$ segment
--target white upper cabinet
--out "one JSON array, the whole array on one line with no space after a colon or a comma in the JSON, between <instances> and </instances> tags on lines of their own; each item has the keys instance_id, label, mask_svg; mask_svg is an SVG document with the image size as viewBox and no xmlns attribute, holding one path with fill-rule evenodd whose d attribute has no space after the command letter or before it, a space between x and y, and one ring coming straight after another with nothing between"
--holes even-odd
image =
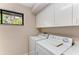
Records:
<instances>
[{"instance_id":1,"label":"white upper cabinet","mask_svg":"<svg viewBox=\"0 0 79 59\"><path fill-rule=\"evenodd\" d=\"M79 4L73 4L73 25L79 25Z\"/></svg>"},{"instance_id":2,"label":"white upper cabinet","mask_svg":"<svg viewBox=\"0 0 79 59\"><path fill-rule=\"evenodd\" d=\"M43 10L39 13L37 14L36 19L36 25L38 28L45 27L54 27L67 26L79 26L79 4L75 3L77 4L65 3L54 3L56 4L51 4L48 6Z\"/></svg>"},{"instance_id":3,"label":"white upper cabinet","mask_svg":"<svg viewBox=\"0 0 79 59\"><path fill-rule=\"evenodd\" d=\"M36 19L36 27L40 28L41 27L53 27L54 25L54 8L53 4L51 4L48 6L43 10L39 13L37 14Z\"/></svg>"},{"instance_id":4,"label":"white upper cabinet","mask_svg":"<svg viewBox=\"0 0 79 59\"><path fill-rule=\"evenodd\" d=\"M72 25L73 21L72 20L73 16L72 18L72 4L66 3L57 3L54 5L55 9L55 26L68 26Z\"/></svg>"}]
</instances>

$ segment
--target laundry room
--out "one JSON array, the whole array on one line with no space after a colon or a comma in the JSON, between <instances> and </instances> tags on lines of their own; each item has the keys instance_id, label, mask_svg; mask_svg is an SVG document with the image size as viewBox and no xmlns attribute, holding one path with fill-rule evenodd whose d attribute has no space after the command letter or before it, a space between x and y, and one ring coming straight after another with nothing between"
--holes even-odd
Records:
<instances>
[{"instance_id":1,"label":"laundry room","mask_svg":"<svg viewBox=\"0 0 79 59\"><path fill-rule=\"evenodd\" d=\"M75 3L0 3L0 54L3 55L79 55L79 24L79 3L73 4Z\"/></svg>"},{"instance_id":2,"label":"laundry room","mask_svg":"<svg viewBox=\"0 0 79 59\"><path fill-rule=\"evenodd\" d=\"M63 1L57 0L25 0L0 0L0 59L75 59L73 58L78 59L79 57L79 25L79 1L77 0L72 1L70 0L61 0Z\"/></svg>"}]
</instances>

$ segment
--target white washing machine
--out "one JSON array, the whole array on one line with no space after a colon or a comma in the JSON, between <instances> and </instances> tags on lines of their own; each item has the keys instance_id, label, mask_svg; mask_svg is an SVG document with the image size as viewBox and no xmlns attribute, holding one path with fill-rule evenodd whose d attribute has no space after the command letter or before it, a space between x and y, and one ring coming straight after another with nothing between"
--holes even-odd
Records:
<instances>
[{"instance_id":1,"label":"white washing machine","mask_svg":"<svg viewBox=\"0 0 79 59\"><path fill-rule=\"evenodd\" d=\"M31 36L29 40L29 55L36 55L36 41L43 40L48 38L48 34L40 33L39 35L35 36Z\"/></svg>"},{"instance_id":2,"label":"white washing machine","mask_svg":"<svg viewBox=\"0 0 79 59\"><path fill-rule=\"evenodd\" d=\"M57 36L53 35L49 35L49 38L45 40L37 41L36 44L36 49L37 55L61 55L61 54L72 46L72 38L64 37Z\"/></svg>"},{"instance_id":3,"label":"white washing machine","mask_svg":"<svg viewBox=\"0 0 79 59\"><path fill-rule=\"evenodd\" d=\"M63 53L63 55L79 55L79 41L75 41L74 45Z\"/></svg>"}]
</instances>

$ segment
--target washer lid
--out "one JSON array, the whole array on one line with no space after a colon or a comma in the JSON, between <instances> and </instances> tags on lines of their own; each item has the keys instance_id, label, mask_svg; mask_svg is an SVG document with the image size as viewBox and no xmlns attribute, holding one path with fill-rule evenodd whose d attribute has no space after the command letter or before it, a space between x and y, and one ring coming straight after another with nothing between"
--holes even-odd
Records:
<instances>
[{"instance_id":1,"label":"washer lid","mask_svg":"<svg viewBox=\"0 0 79 59\"><path fill-rule=\"evenodd\" d=\"M71 47L66 45L62 45L58 47L57 47L53 45L53 40L49 40L47 39L45 40L37 41L37 45L38 44L42 47L43 47L53 54L60 55L61 54L69 48ZM51 43L52 43L52 44L51 45Z\"/></svg>"}]
</instances>

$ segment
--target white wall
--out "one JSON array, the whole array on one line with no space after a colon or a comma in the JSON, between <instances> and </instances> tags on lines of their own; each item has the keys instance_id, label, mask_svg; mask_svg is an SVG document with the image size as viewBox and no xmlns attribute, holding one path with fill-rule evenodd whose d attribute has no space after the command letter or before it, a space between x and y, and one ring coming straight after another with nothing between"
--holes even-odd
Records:
<instances>
[{"instance_id":1,"label":"white wall","mask_svg":"<svg viewBox=\"0 0 79 59\"><path fill-rule=\"evenodd\" d=\"M70 37L74 40L79 41L79 26L74 26L72 27L58 27L50 28L46 28L40 29L40 32L46 32L50 34L50 33L53 34L57 35Z\"/></svg>"},{"instance_id":2,"label":"white wall","mask_svg":"<svg viewBox=\"0 0 79 59\"><path fill-rule=\"evenodd\" d=\"M0 3L0 9L5 9L14 11L19 12L25 13L24 14L24 26L20 26L8 25L0 25L0 54L24 54L28 52L28 39L30 35L34 35L38 32L35 28L35 16L32 14L31 9L25 6L23 6L19 4L15 4L11 3L13 4L9 3L11 4L7 3L8 4L4 3Z\"/></svg>"}]
</instances>

